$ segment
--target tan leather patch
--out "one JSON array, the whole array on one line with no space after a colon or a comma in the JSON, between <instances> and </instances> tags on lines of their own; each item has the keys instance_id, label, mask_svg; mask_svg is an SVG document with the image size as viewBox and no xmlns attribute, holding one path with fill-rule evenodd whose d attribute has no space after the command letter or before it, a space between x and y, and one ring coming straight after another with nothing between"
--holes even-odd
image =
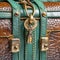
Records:
<instances>
[{"instance_id":1,"label":"tan leather patch","mask_svg":"<svg viewBox=\"0 0 60 60\"><path fill-rule=\"evenodd\" d=\"M47 7L53 6L51 7L56 6L60 6L60 2L44 2L44 5Z\"/></svg>"}]
</instances>

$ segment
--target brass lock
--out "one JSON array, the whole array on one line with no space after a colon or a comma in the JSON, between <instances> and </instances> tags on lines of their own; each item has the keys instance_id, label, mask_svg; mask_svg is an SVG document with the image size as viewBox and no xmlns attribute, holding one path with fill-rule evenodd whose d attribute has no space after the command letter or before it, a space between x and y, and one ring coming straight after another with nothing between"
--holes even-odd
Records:
<instances>
[{"instance_id":1,"label":"brass lock","mask_svg":"<svg viewBox=\"0 0 60 60\"><path fill-rule=\"evenodd\" d=\"M13 38L12 41L12 48L11 49L12 53L14 53L19 52L20 48L20 39L16 38Z\"/></svg>"},{"instance_id":2,"label":"brass lock","mask_svg":"<svg viewBox=\"0 0 60 60\"><path fill-rule=\"evenodd\" d=\"M38 24L37 23L38 21L34 18L32 14L29 16L30 17L26 19L24 23L24 27L26 28L28 32L28 36L27 43L31 44L33 39L32 33L35 28L36 28Z\"/></svg>"},{"instance_id":3,"label":"brass lock","mask_svg":"<svg viewBox=\"0 0 60 60\"><path fill-rule=\"evenodd\" d=\"M49 40L48 42L48 37L41 37L41 43L40 41L41 45L41 51L47 51L48 50L48 46Z\"/></svg>"},{"instance_id":4,"label":"brass lock","mask_svg":"<svg viewBox=\"0 0 60 60\"><path fill-rule=\"evenodd\" d=\"M30 29L33 30L37 27L38 23L37 25L37 20L32 16L34 15L30 15L29 18L26 19L24 23L24 27L29 31Z\"/></svg>"}]
</instances>

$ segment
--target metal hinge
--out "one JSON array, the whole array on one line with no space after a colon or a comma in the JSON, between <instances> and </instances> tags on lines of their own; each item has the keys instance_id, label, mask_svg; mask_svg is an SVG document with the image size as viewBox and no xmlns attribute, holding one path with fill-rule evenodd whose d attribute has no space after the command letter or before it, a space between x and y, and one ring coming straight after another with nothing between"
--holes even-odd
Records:
<instances>
[{"instance_id":1,"label":"metal hinge","mask_svg":"<svg viewBox=\"0 0 60 60\"><path fill-rule=\"evenodd\" d=\"M41 47L41 51L47 51L48 50L48 46L49 40L48 42L48 37L41 37L41 42L40 40L41 45L40 43Z\"/></svg>"}]
</instances>

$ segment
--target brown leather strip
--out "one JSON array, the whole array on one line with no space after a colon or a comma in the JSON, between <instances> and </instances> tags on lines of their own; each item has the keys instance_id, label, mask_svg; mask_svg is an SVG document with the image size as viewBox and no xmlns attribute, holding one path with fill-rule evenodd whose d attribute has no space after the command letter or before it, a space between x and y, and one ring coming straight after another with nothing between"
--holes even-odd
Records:
<instances>
[{"instance_id":1,"label":"brown leather strip","mask_svg":"<svg viewBox=\"0 0 60 60\"><path fill-rule=\"evenodd\" d=\"M5 2L0 2L0 7L11 7L9 3Z\"/></svg>"},{"instance_id":2,"label":"brown leather strip","mask_svg":"<svg viewBox=\"0 0 60 60\"><path fill-rule=\"evenodd\" d=\"M60 11L60 2L44 2L45 8L46 6L47 11Z\"/></svg>"},{"instance_id":3,"label":"brown leather strip","mask_svg":"<svg viewBox=\"0 0 60 60\"><path fill-rule=\"evenodd\" d=\"M44 4L46 7L50 7L51 5L51 7L56 6L60 6L60 2L44 2Z\"/></svg>"},{"instance_id":4,"label":"brown leather strip","mask_svg":"<svg viewBox=\"0 0 60 60\"><path fill-rule=\"evenodd\" d=\"M0 11L12 11L12 9L9 3L5 2L0 2Z\"/></svg>"}]
</instances>

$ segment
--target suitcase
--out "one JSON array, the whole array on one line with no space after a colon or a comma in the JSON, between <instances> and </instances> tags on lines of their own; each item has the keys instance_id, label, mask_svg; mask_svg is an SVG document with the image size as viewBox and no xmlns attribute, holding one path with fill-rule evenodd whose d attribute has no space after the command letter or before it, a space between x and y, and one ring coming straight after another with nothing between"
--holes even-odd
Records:
<instances>
[{"instance_id":1,"label":"suitcase","mask_svg":"<svg viewBox=\"0 0 60 60\"><path fill-rule=\"evenodd\" d=\"M60 46L59 48L60 44L59 46L60 42L60 2L42 2L39 0L33 0L19 1L19 2L16 0L17 1L11 0L1 0L0 3L0 60L60 60ZM33 15L28 15L31 14Z\"/></svg>"}]
</instances>

